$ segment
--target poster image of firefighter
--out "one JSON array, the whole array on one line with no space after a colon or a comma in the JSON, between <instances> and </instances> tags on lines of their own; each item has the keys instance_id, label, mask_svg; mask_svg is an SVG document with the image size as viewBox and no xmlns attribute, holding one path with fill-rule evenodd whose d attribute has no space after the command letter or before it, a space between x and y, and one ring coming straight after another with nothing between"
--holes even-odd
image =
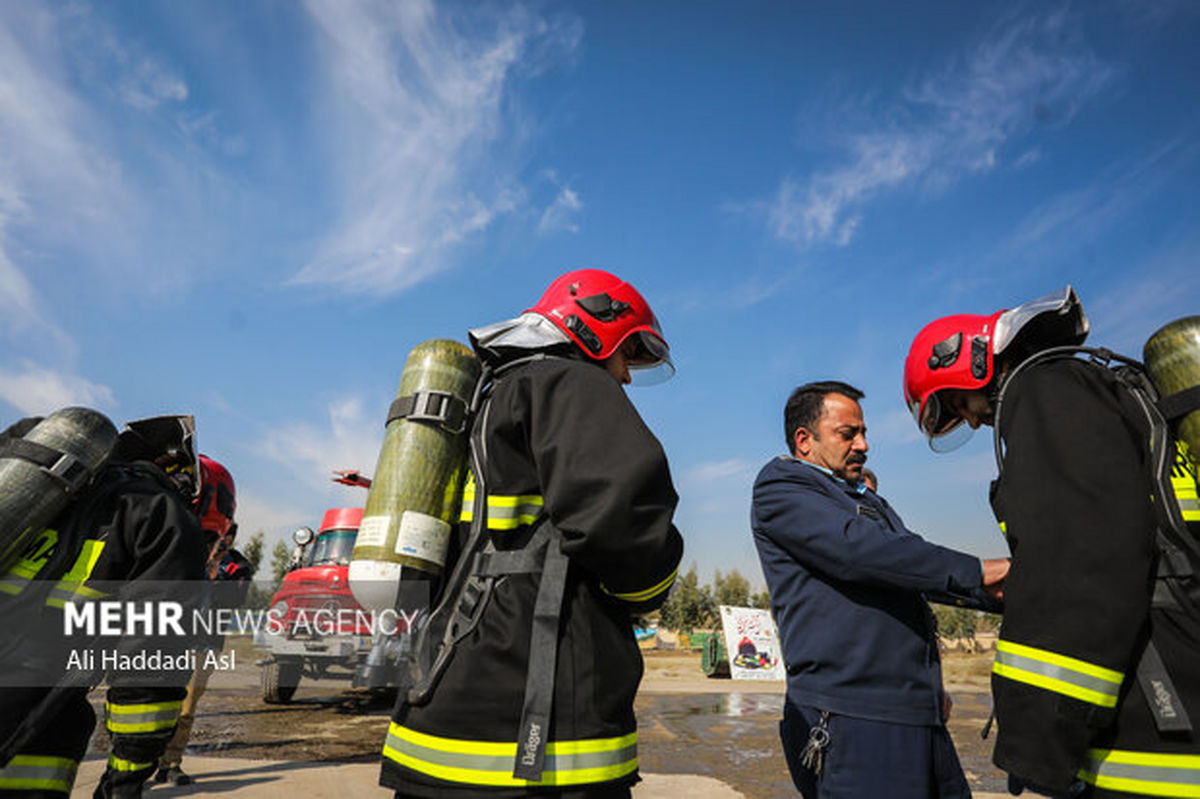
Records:
<instances>
[{"instance_id":1,"label":"poster image of firefighter","mask_svg":"<svg viewBox=\"0 0 1200 799\"><path fill-rule=\"evenodd\" d=\"M781 655L781 648L773 619L768 610L726 606L720 606L720 611L726 647L730 659L731 675L732 679L775 680L785 680L785 670Z\"/></svg>"}]
</instances>

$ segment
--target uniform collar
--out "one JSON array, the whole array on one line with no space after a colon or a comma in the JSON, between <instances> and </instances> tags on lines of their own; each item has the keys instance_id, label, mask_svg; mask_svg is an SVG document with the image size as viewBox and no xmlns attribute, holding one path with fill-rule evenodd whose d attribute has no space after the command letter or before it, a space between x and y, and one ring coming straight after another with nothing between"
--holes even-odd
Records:
<instances>
[{"instance_id":1,"label":"uniform collar","mask_svg":"<svg viewBox=\"0 0 1200 799\"><path fill-rule=\"evenodd\" d=\"M791 455L781 457L804 464L829 476L836 482L843 484L853 491L859 494L864 494L868 490L866 484L861 479L853 483L849 481L839 477L830 470L826 468Z\"/></svg>"}]
</instances>

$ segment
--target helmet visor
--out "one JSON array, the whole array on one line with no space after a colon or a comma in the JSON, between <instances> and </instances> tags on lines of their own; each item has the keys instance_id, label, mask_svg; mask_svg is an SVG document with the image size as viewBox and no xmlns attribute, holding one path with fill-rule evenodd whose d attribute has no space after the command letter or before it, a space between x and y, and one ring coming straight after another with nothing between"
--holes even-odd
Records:
<instances>
[{"instance_id":1,"label":"helmet visor","mask_svg":"<svg viewBox=\"0 0 1200 799\"><path fill-rule=\"evenodd\" d=\"M913 407L914 413L919 413L918 424L927 437L930 448L936 452L943 453L957 449L970 439L974 429L965 423L963 419L949 410L940 399L939 393L935 392L927 398L923 408Z\"/></svg>"},{"instance_id":2,"label":"helmet visor","mask_svg":"<svg viewBox=\"0 0 1200 799\"><path fill-rule=\"evenodd\" d=\"M636 343L633 355L627 362L631 383L637 386L656 385L665 382L675 375L676 370L670 355L668 346L662 338L654 332L643 330L634 333L632 338Z\"/></svg>"}]
</instances>

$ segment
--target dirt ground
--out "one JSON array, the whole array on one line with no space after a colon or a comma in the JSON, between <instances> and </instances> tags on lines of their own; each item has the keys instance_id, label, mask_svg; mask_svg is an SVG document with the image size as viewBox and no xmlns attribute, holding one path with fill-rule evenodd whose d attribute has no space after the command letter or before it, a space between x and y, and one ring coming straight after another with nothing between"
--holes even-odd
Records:
<instances>
[{"instance_id":1,"label":"dirt ground","mask_svg":"<svg viewBox=\"0 0 1200 799\"><path fill-rule=\"evenodd\" d=\"M635 705L639 721L639 756L642 771L665 774L693 774L716 777L750 797L795 796L777 738L783 701L784 683L706 678L700 669L700 653L645 650L646 673ZM360 762L377 760L391 711L391 701L350 687L347 680L302 681L293 702L285 705L266 705L261 698L257 660L262 656L245 640L230 647L236 651L236 670L215 674L202 700L188 751L192 755L279 760ZM1003 791L1003 776L989 763L991 744L979 737L990 709L987 680L992 656L949 653L945 656L946 680L956 704L949 726L972 787L978 791ZM107 752L107 740L101 724L91 744L94 755ZM103 693L94 691L93 701L102 708Z\"/></svg>"}]
</instances>

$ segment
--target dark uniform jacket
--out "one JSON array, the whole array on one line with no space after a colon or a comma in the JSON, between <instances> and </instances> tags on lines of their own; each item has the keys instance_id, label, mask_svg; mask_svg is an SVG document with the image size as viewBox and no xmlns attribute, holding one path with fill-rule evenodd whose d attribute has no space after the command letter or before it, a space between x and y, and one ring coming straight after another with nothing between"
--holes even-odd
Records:
<instances>
[{"instance_id":1,"label":"dark uniform jacket","mask_svg":"<svg viewBox=\"0 0 1200 799\"><path fill-rule=\"evenodd\" d=\"M1200 739L1194 734L1159 735L1135 672L1147 639L1151 634L1167 669L1193 725L1200 723L1200 618L1150 607L1157 557L1151 483L1147 467L1148 429L1133 399L1109 370L1078 360L1059 359L1034 365L1014 377L1006 392L998 422L1006 451L1002 473L993 488L992 506L1006 532L1013 559L1005 590L1006 607L992 679L999 730L994 758L997 765L1025 782L1062 792L1078 779L1096 786L1094 796L1200 796ZM1200 521L1195 505L1194 472L1177 463L1175 494L1184 500L1194 532Z\"/></svg>"},{"instance_id":2,"label":"dark uniform jacket","mask_svg":"<svg viewBox=\"0 0 1200 799\"><path fill-rule=\"evenodd\" d=\"M513 573L498 581L478 627L460 644L428 705L398 705L385 746L382 783L413 796L446 796L488 788L500 795L521 795L531 789L634 783L637 779L637 742L633 700L642 672L642 660L633 635L631 613L653 610L665 600L682 553L682 540L671 519L677 501L664 453L619 385L602 367L584 361L554 357L513 368L496 381L484 425L486 499L468 492L464 502L464 521L486 500L488 533L498 550L520 549L540 524L552 523L561 533L569 564L558 637L558 654L545 767L540 783L526 782L512 777L530 654L531 623L539 576Z\"/></svg>"},{"instance_id":3,"label":"dark uniform jacket","mask_svg":"<svg viewBox=\"0 0 1200 799\"><path fill-rule=\"evenodd\" d=\"M870 490L860 493L847 483L797 459L782 456L769 462L760 472L754 486L751 524L779 629L788 673L788 701L839 714L894 723L925 725L941 725L942 685L934 622L922 591L968 593L982 584L980 559L928 542L906 528L887 502Z\"/></svg>"},{"instance_id":4,"label":"dark uniform jacket","mask_svg":"<svg viewBox=\"0 0 1200 799\"><path fill-rule=\"evenodd\" d=\"M6 740L18 723L35 710L65 672L77 687L59 695L58 712L43 719L37 734L0 774L0 792L38 790L69 793L78 762L84 753L94 725L94 715L86 700L87 689L105 677L100 652L111 651L130 656L160 649L163 641L134 635L96 641L80 634L54 641L49 631L62 631L64 603L116 597L143 600L163 599L163 586L179 586L179 580L201 580L204 557L200 524L182 496L157 467L145 463L107 467L31 545L12 570L0 577L0 608L14 637L0 636L0 664L8 687L0 688L0 740ZM124 788L134 792L150 772L174 728L189 672L171 674L112 671L107 676L106 723L112 742L106 788L118 796ZM95 652L93 662L78 661L68 669L66 648ZM189 642L175 636L165 644L183 651Z\"/></svg>"}]
</instances>

